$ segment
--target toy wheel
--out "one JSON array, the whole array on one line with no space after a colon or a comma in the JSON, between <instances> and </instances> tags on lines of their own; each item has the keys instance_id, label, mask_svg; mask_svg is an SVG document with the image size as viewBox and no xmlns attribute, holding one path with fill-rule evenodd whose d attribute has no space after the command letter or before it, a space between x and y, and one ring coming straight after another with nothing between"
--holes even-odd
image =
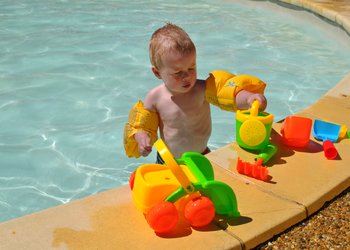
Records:
<instances>
[{"instance_id":1,"label":"toy wheel","mask_svg":"<svg viewBox=\"0 0 350 250\"><path fill-rule=\"evenodd\" d=\"M135 178L136 172L135 170L130 176L129 179L129 185L131 190L133 190Z\"/></svg>"},{"instance_id":2,"label":"toy wheel","mask_svg":"<svg viewBox=\"0 0 350 250\"><path fill-rule=\"evenodd\" d=\"M151 208L151 209L146 216L146 219L151 228L157 233L165 233L169 232L174 228L178 221L179 217L178 213L174 204L170 202L162 202Z\"/></svg>"},{"instance_id":3,"label":"toy wheel","mask_svg":"<svg viewBox=\"0 0 350 250\"><path fill-rule=\"evenodd\" d=\"M202 196L200 196L189 201L185 206L184 212L184 216L188 222L189 222L192 227L197 227L197 228L206 226L207 225L212 221L215 215L215 209L214 205L210 199L206 197Z\"/></svg>"}]
</instances>

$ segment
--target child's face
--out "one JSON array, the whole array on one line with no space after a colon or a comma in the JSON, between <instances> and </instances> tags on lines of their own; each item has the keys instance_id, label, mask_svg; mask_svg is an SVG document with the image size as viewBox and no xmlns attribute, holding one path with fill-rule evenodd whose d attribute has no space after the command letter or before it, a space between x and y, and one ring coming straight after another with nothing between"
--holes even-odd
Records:
<instances>
[{"instance_id":1,"label":"child's face","mask_svg":"<svg viewBox=\"0 0 350 250\"><path fill-rule=\"evenodd\" d=\"M182 55L179 53L164 55L162 59L163 65L158 71L153 65L152 69L155 75L159 78L163 80L167 88L174 94L186 93L190 91L195 84L197 79L196 64L196 55L195 51L186 55Z\"/></svg>"}]
</instances>

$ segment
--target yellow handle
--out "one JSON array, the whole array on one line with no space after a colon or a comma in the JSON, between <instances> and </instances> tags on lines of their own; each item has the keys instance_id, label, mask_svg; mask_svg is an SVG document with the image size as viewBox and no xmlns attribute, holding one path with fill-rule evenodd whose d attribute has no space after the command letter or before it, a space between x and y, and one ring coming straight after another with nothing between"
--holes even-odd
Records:
<instances>
[{"instance_id":1,"label":"yellow handle","mask_svg":"<svg viewBox=\"0 0 350 250\"><path fill-rule=\"evenodd\" d=\"M254 100L251 106L250 115L252 116L256 116L254 117L258 116L259 108L260 104L258 100Z\"/></svg>"},{"instance_id":2,"label":"yellow handle","mask_svg":"<svg viewBox=\"0 0 350 250\"><path fill-rule=\"evenodd\" d=\"M347 138L348 134L347 136L347 127L345 125L341 125L341 126L338 138L340 140L346 138Z\"/></svg>"},{"instance_id":3,"label":"yellow handle","mask_svg":"<svg viewBox=\"0 0 350 250\"><path fill-rule=\"evenodd\" d=\"M169 167L172 172L177 179L180 183L187 193L194 192L195 190L192 184L188 178L179 165L178 165L173 156L161 138L154 143L155 147L164 161L167 167Z\"/></svg>"}]
</instances>

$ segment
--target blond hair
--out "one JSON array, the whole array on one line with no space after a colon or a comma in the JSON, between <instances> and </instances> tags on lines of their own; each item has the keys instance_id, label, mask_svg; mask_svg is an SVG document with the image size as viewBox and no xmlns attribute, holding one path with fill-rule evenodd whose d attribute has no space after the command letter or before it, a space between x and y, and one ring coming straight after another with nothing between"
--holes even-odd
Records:
<instances>
[{"instance_id":1,"label":"blond hair","mask_svg":"<svg viewBox=\"0 0 350 250\"><path fill-rule=\"evenodd\" d=\"M196 51L195 45L194 44L187 33L183 29L176 25L171 23L167 23L167 24L160 28L155 31L152 36L150 42L149 49L149 53L151 64L158 69L160 69L162 65L162 56L165 54L175 53L179 53L183 55L186 55Z\"/></svg>"}]
</instances>

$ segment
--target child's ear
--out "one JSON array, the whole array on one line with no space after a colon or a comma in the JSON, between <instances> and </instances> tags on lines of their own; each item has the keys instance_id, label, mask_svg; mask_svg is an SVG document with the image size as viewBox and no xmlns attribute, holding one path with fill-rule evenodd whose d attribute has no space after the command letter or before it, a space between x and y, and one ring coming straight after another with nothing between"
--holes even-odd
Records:
<instances>
[{"instance_id":1,"label":"child's ear","mask_svg":"<svg viewBox=\"0 0 350 250\"><path fill-rule=\"evenodd\" d=\"M160 79L161 79L161 77L158 70L155 66L152 65L152 71L157 78Z\"/></svg>"}]
</instances>

